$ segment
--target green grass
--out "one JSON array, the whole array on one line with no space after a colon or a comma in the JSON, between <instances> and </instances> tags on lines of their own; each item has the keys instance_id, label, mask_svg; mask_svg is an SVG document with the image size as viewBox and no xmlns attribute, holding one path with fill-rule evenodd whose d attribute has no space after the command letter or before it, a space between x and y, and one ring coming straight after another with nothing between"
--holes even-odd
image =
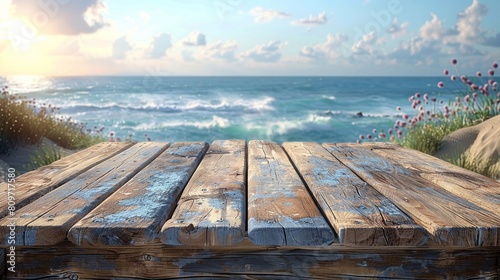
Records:
<instances>
[{"instance_id":1,"label":"green grass","mask_svg":"<svg viewBox=\"0 0 500 280\"><path fill-rule=\"evenodd\" d=\"M491 160L485 163L476 158L471 158L465 154L461 154L457 156L445 160L451 163L461 167L494 179L500 179L500 168L494 165L497 163Z\"/></svg>"},{"instance_id":2,"label":"green grass","mask_svg":"<svg viewBox=\"0 0 500 280\"><path fill-rule=\"evenodd\" d=\"M30 155L30 158L31 162L25 166L24 167L28 173L29 170L30 171L37 169L43 166L48 165L62 158L62 154L56 149L54 147L50 148L45 147L41 147L41 149L36 151L34 155Z\"/></svg>"},{"instance_id":3,"label":"green grass","mask_svg":"<svg viewBox=\"0 0 500 280\"><path fill-rule=\"evenodd\" d=\"M102 135L86 133L84 124L74 122L71 118L67 119L63 119L57 116L58 108L51 105L39 104L34 100L29 100L25 97L20 96L8 93L8 87L1 88L0 101L0 153L6 153L11 149L17 146L21 146L39 143L44 136L61 147L69 149L81 149L106 140Z\"/></svg>"}]
</instances>

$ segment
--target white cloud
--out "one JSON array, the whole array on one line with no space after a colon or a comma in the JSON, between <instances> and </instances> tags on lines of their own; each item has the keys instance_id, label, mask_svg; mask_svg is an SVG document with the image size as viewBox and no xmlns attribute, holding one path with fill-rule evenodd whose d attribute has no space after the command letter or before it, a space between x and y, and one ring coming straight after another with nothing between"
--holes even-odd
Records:
<instances>
[{"instance_id":1,"label":"white cloud","mask_svg":"<svg viewBox=\"0 0 500 280\"><path fill-rule=\"evenodd\" d=\"M388 33L392 34L393 39L394 38L406 35L408 29L409 23L410 22L405 22L401 24L399 22L397 18L394 18L388 30L387 29Z\"/></svg>"},{"instance_id":2,"label":"white cloud","mask_svg":"<svg viewBox=\"0 0 500 280\"><path fill-rule=\"evenodd\" d=\"M464 43L470 43L471 41L475 41L483 35L480 26L482 16L486 15L488 11L487 7L481 4L480 4L478 0L474 0L472 4L463 12L458 15L457 23L455 27L458 32L457 41Z\"/></svg>"},{"instance_id":3,"label":"white cloud","mask_svg":"<svg viewBox=\"0 0 500 280\"><path fill-rule=\"evenodd\" d=\"M353 45L351 50L354 55L367 55L374 54L376 51L377 39L377 35L375 32L371 32L366 34L361 38L361 40L357 42Z\"/></svg>"},{"instance_id":4,"label":"white cloud","mask_svg":"<svg viewBox=\"0 0 500 280\"><path fill-rule=\"evenodd\" d=\"M153 38L150 43L148 49L146 53L146 57L151 58L161 58L165 56L166 56L166 52L172 45L171 41L171 37L169 34L165 33L161 33L160 35L153 37Z\"/></svg>"},{"instance_id":5,"label":"white cloud","mask_svg":"<svg viewBox=\"0 0 500 280\"><path fill-rule=\"evenodd\" d=\"M445 33L445 29L443 26L442 21L438 19L437 15L436 15L432 13L432 20L430 21L426 21L424 25L420 28L420 35L423 40L438 40L442 39L442 38Z\"/></svg>"},{"instance_id":6,"label":"white cloud","mask_svg":"<svg viewBox=\"0 0 500 280\"><path fill-rule=\"evenodd\" d=\"M202 57L209 60L222 60L230 62L236 60L236 51L239 46L234 40L230 40L226 42L216 42L212 44L207 45L204 50Z\"/></svg>"},{"instance_id":7,"label":"white cloud","mask_svg":"<svg viewBox=\"0 0 500 280\"><path fill-rule=\"evenodd\" d=\"M265 9L261 7L257 7L251 10L250 9L250 14L254 16L255 16L255 22L259 23L263 22L267 22L277 18L285 18L290 16L290 14L278 11Z\"/></svg>"},{"instance_id":8,"label":"white cloud","mask_svg":"<svg viewBox=\"0 0 500 280\"><path fill-rule=\"evenodd\" d=\"M299 53L299 56L308 58L309 59L322 62L326 62L326 60L338 57L341 55L339 50L342 45L348 41L348 36L341 33L335 34L337 35L328 34L326 42L318 44L311 46L306 46L301 49Z\"/></svg>"},{"instance_id":9,"label":"white cloud","mask_svg":"<svg viewBox=\"0 0 500 280\"><path fill-rule=\"evenodd\" d=\"M194 61L193 54L192 52L186 50L182 50L181 53L182 60L185 62L190 62Z\"/></svg>"},{"instance_id":10,"label":"white cloud","mask_svg":"<svg viewBox=\"0 0 500 280\"><path fill-rule=\"evenodd\" d=\"M307 18L299 19L301 20L291 22L292 25L320 25L325 24L329 21L328 20L326 16L326 12L322 12L316 17L312 16L312 15Z\"/></svg>"},{"instance_id":11,"label":"white cloud","mask_svg":"<svg viewBox=\"0 0 500 280\"><path fill-rule=\"evenodd\" d=\"M93 33L108 25L102 14L107 8L102 0L57 1L12 0L16 17L25 18L36 28L38 33L50 35L74 35L86 33Z\"/></svg>"},{"instance_id":12,"label":"white cloud","mask_svg":"<svg viewBox=\"0 0 500 280\"><path fill-rule=\"evenodd\" d=\"M190 46L205 46L206 44L206 37L204 34L194 31L196 32L191 32L188 38L184 40L183 41L183 45Z\"/></svg>"},{"instance_id":13,"label":"white cloud","mask_svg":"<svg viewBox=\"0 0 500 280\"><path fill-rule=\"evenodd\" d=\"M284 44L279 41L271 41L266 44L259 45L248 51L240 54L241 57L250 59L256 62L275 62L280 60L282 53L281 49Z\"/></svg>"},{"instance_id":14,"label":"white cloud","mask_svg":"<svg viewBox=\"0 0 500 280\"><path fill-rule=\"evenodd\" d=\"M125 59L128 52L132 50L133 49L132 47L125 36L123 36L115 40L112 46L112 58L117 59Z\"/></svg>"}]
</instances>

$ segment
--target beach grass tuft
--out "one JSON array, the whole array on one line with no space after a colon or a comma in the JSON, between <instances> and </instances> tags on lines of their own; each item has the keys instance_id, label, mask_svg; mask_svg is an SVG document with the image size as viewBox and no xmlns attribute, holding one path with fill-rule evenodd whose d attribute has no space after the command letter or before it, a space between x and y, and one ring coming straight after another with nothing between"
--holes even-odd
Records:
<instances>
[{"instance_id":1,"label":"beach grass tuft","mask_svg":"<svg viewBox=\"0 0 500 280\"><path fill-rule=\"evenodd\" d=\"M92 133L87 130L84 123L79 123L71 119L71 117L65 118L58 114L60 108L52 105L38 102L35 98L29 100L27 97L9 93L9 89L6 85L0 91L0 132L0 153L6 153L11 149L17 146L21 146L37 144L45 137L60 146L67 149L81 149L106 140L100 133Z\"/></svg>"},{"instance_id":2,"label":"beach grass tuft","mask_svg":"<svg viewBox=\"0 0 500 280\"><path fill-rule=\"evenodd\" d=\"M498 83L494 78L495 73L498 63L494 62L485 76L479 71L471 77L461 74L457 67L458 59L452 59L451 64L457 74L449 76L449 70L443 70L444 76L449 77L449 84L442 81L438 82L437 87L440 91L450 90L458 93L454 100L443 101L438 98L440 92L432 96L426 93L416 93L408 98L411 105L411 112L403 112L400 105L396 109L402 117L394 122L394 126L386 131L374 129L373 132L380 131L378 135L359 135L358 143L369 140L374 141L390 141L395 142L405 147L417 150L432 155L439 149L447 135L456 130L478 124L500 113L500 92L498 92ZM457 158L446 159L451 163L491 177L495 172L491 166L496 162L491 162L479 165L478 161L467 159L460 154Z\"/></svg>"}]
</instances>

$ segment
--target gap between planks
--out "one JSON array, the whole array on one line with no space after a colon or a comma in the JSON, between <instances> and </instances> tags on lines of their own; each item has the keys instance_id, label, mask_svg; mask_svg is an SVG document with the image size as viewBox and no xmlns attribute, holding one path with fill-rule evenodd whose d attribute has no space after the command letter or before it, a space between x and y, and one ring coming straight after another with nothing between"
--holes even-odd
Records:
<instances>
[{"instance_id":1,"label":"gap between planks","mask_svg":"<svg viewBox=\"0 0 500 280\"><path fill-rule=\"evenodd\" d=\"M163 224L172 213L181 193L207 149L208 145L204 142L186 143L180 143L174 144L141 171L131 180L114 193L77 223L69 230L68 239L76 245L143 245L155 240Z\"/></svg>"},{"instance_id":2,"label":"gap between planks","mask_svg":"<svg viewBox=\"0 0 500 280\"><path fill-rule=\"evenodd\" d=\"M78 221L147 165L163 151L167 149L169 143L158 143L148 142L137 144L96 166L30 204L16 211L16 245L47 245L56 244L66 239L67 231ZM9 232L9 220L5 218L0 221L0 236L7 236Z\"/></svg>"},{"instance_id":3,"label":"gap between planks","mask_svg":"<svg viewBox=\"0 0 500 280\"><path fill-rule=\"evenodd\" d=\"M41 167L33 171L24 174L16 178L13 191L16 199L16 211L69 181L93 167L132 146L134 143L122 142L116 142L114 143L100 143L86 149L70 155L59 160L49 165ZM8 183L0 183L0 189L7 194L0 196L0 219L9 214L8 207L8 198L7 193L8 189Z\"/></svg>"},{"instance_id":4,"label":"gap between planks","mask_svg":"<svg viewBox=\"0 0 500 280\"><path fill-rule=\"evenodd\" d=\"M407 214L434 236L434 240L439 244L461 246L498 246L498 230L500 223L500 217L489 212L468 200L457 196L429 181L418 176L414 170L404 168L400 164L393 162L361 145L355 144L324 144L323 146L338 159L346 165L360 177L388 198Z\"/></svg>"},{"instance_id":5,"label":"gap between planks","mask_svg":"<svg viewBox=\"0 0 500 280\"><path fill-rule=\"evenodd\" d=\"M425 230L417 224L388 199L362 180L346 166L339 161L320 145L316 143L296 142L287 142L282 145L292 160L299 173L307 184L312 195L339 236L339 242L352 245L385 246L393 246L422 245L427 243L428 236Z\"/></svg>"}]
</instances>

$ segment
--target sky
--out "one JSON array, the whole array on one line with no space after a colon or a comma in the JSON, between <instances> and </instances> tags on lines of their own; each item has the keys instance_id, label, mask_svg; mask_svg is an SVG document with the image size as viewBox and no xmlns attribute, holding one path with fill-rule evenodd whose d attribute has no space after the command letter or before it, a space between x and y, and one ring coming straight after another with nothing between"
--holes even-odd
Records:
<instances>
[{"instance_id":1,"label":"sky","mask_svg":"<svg viewBox=\"0 0 500 280\"><path fill-rule=\"evenodd\" d=\"M312 1L296 0L167 0L159 1L147 0L135 1L113 0L0 0L0 76L22 75L69 76L94 75L269 75L276 76L299 75L329 76L438 76L444 68L451 68L450 59L459 59L458 72L488 71L493 61L500 61L500 0L316 0Z\"/></svg>"}]
</instances>

